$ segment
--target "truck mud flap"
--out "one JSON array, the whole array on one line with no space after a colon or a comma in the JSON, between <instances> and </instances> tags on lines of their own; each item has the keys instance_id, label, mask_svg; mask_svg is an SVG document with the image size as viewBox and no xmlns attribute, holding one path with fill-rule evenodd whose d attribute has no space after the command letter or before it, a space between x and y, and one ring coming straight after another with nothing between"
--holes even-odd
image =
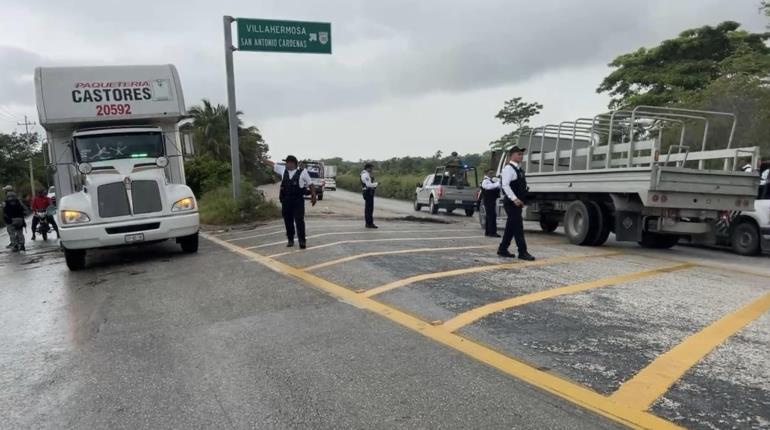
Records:
<instances>
[{"instance_id":1,"label":"truck mud flap","mask_svg":"<svg viewBox=\"0 0 770 430\"><path fill-rule=\"evenodd\" d=\"M635 212L621 211L616 211L615 217L615 235L617 241L637 241L641 240L642 230L642 218L640 214Z\"/></svg>"}]
</instances>

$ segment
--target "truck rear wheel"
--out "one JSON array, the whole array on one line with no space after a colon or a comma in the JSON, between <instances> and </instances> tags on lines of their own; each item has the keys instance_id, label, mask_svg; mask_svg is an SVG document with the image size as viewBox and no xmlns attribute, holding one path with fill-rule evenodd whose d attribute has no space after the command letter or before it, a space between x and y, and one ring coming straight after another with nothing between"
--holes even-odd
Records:
<instances>
[{"instance_id":1,"label":"truck rear wheel","mask_svg":"<svg viewBox=\"0 0 770 430\"><path fill-rule=\"evenodd\" d=\"M86 250L80 249L68 249L64 248L65 261L67 266L70 271L76 271L84 269L86 264Z\"/></svg>"},{"instance_id":2,"label":"truck rear wheel","mask_svg":"<svg viewBox=\"0 0 770 430\"><path fill-rule=\"evenodd\" d=\"M674 235L666 235L649 232L642 232L642 239L637 243L644 248L653 249L667 249L671 248L677 244L679 240L679 237Z\"/></svg>"},{"instance_id":3,"label":"truck rear wheel","mask_svg":"<svg viewBox=\"0 0 770 430\"><path fill-rule=\"evenodd\" d=\"M731 246L735 253L748 256L756 255L760 253L760 239L757 226L751 222L747 221L743 221L734 226L731 235Z\"/></svg>"},{"instance_id":4,"label":"truck rear wheel","mask_svg":"<svg viewBox=\"0 0 770 430\"><path fill-rule=\"evenodd\" d=\"M588 245L593 246L602 246L608 239L613 221L611 215L599 202L592 201L588 204L594 207L597 218L597 227L594 235L590 239Z\"/></svg>"},{"instance_id":5,"label":"truck rear wheel","mask_svg":"<svg viewBox=\"0 0 770 430\"><path fill-rule=\"evenodd\" d=\"M475 211L473 208L466 208L465 211L465 215L468 217L472 217Z\"/></svg>"},{"instance_id":6,"label":"truck rear wheel","mask_svg":"<svg viewBox=\"0 0 770 430\"><path fill-rule=\"evenodd\" d=\"M596 207L586 202L577 200L570 203L567 208L564 219L564 227L566 235L572 244L583 246L590 245L592 240L596 237L599 226L599 216Z\"/></svg>"},{"instance_id":7,"label":"truck rear wheel","mask_svg":"<svg viewBox=\"0 0 770 430\"><path fill-rule=\"evenodd\" d=\"M199 237L198 232L194 234L189 236L180 237L178 241L184 253L195 253L198 251L199 243Z\"/></svg>"}]
</instances>

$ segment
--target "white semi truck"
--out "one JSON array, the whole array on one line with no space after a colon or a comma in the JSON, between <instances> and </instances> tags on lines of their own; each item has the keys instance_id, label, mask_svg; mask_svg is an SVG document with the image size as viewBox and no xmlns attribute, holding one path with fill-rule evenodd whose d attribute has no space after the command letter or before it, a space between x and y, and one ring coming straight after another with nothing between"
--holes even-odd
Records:
<instances>
[{"instance_id":1,"label":"white semi truck","mask_svg":"<svg viewBox=\"0 0 770 430\"><path fill-rule=\"evenodd\" d=\"M119 66L40 68L35 69L35 85L39 119L47 134L50 161L55 169L60 239L67 265L72 271L85 268L87 250L91 249L140 244L175 239L186 253L198 252L199 217L196 198L185 182L184 168L177 125L186 112L179 75L173 65Z\"/></svg>"},{"instance_id":2,"label":"white semi truck","mask_svg":"<svg viewBox=\"0 0 770 430\"><path fill-rule=\"evenodd\" d=\"M736 168L742 160L749 160L755 166L760 156L758 147L733 147L735 116L729 113L645 106L631 108L527 130L518 138L518 144L527 149L523 165L530 191L524 214L525 220L538 221L545 232L553 232L561 222L569 240L575 245L601 246L613 231L618 241L635 241L647 248L670 248L682 237L713 237L722 211L745 211L754 207L759 179L755 174L745 173ZM716 123L727 124L728 135L716 142L709 133ZM499 176L507 157L492 157ZM698 139L692 150L686 143L690 133ZM498 203L498 222L504 223L504 211ZM483 204L479 218L483 227L485 217ZM672 142L663 142L664 137L676 136Z\"/></svg>"}]
</instances>

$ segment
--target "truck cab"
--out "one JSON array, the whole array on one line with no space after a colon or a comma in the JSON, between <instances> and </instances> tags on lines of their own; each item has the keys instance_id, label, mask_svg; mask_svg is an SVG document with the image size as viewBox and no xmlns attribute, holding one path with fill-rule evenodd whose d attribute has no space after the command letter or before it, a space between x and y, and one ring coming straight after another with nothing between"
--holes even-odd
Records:
<instances>
[{"instance_id":1,"label":"truck cab","mask_svg":"<svg viewBox=\"0 0 770 430\"><path fill-rule=\"evenodd\" d=\"M87 250L101 248L136 245L174 239L185 252L196 252L198 248L199 217L196 198L185 182L179 135L176 125L185 113L184 102L176 69L171 65L159 66L133 66L36 68L35 79L40 121L48 135L50 158L54 163L61 245L64 251L66 263L72 271L85 268Z\"/></svg>"}]
</instances>

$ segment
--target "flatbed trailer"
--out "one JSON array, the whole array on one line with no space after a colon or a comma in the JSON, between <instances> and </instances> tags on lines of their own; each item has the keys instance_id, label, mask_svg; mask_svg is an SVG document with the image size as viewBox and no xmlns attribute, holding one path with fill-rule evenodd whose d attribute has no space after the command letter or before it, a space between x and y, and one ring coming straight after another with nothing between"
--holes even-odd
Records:
<instances>
[{"instance_id":1,"label":"flatbed trailer","mask_svg":"<svg viewBox=\"0 0 770 430\"><path fill-rule=\"evenodd\" d=\"M545 232L552 232L562 223L569 241L578 245L598 246L606 241L612 231L618 241L636 241L644 247L667 248L675 245L680 236L701 237L713 236L720 212L746 210L753 207L758 181L756 175L736 170L740 160L750 159L754 166L759 158L758 146L733 148L732 142L736 126L734 115L728 113L672 108L638 106L633 108L525 130L519 137L518 145L527 149L523 164L530 191L524 213L525 220L538 221ZM721 145L709 141L709 128L717 121L726 119L732 122L729 137ZM700 149L692 152L686 140L694 128ZM496 153L492 160L499 175L506 162L505 158ZM678 130L678 142L663 142L663 138ZM504 214L498 201L498 222L504 222ZM485 216L482 209L479 219L483 226Z\"/></svg>"}]
</instances>

